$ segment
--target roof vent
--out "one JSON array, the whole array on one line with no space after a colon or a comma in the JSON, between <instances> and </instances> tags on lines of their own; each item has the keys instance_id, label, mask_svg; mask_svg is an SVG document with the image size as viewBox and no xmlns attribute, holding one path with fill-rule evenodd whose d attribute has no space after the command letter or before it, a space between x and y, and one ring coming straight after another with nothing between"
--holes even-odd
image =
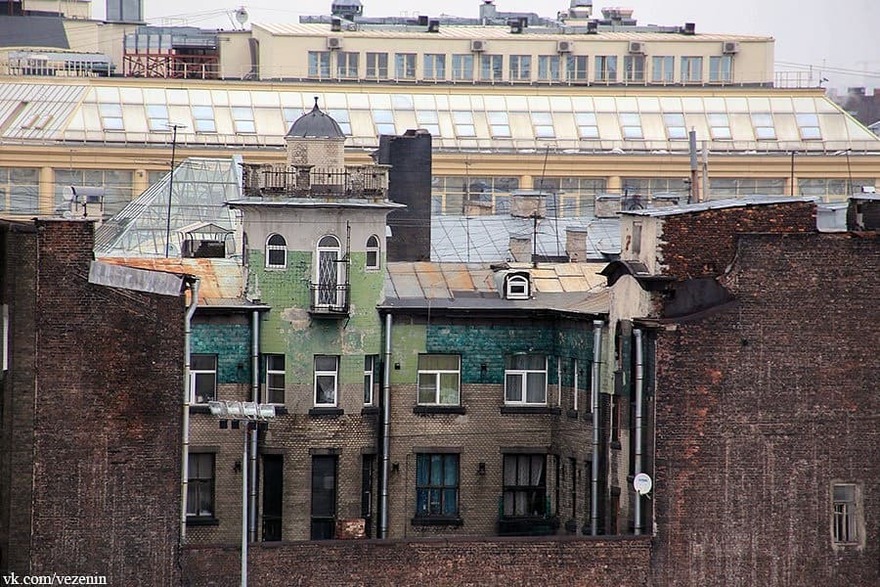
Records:
<instances>
[{"instance_id":1,"label":"roof vent","mask_svg":"<svg viewBox=\"0 0 880 587\"><path fill-rule=\"evenodd\" d=\"M695 23L691 22L687 22L680 30L680 33L684 35L695 35Z\"/></svg>"}]
</instances>

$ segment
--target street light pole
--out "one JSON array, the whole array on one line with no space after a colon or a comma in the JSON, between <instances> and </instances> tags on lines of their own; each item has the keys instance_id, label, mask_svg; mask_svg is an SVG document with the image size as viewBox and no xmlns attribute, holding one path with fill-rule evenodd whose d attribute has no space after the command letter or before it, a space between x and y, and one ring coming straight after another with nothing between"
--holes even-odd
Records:
<instances>
[{"instance_id":1,"label":"street light pole","mask_svg":"<svg viewBox=\"0 0 880 587\"><path fill-rule=\"evenodd\" d=\"M169 257L170 234L171 214L173 191L174 173L176 150L176 141L178 128L183 128L184 125L175 123L168 126L172 129L172 148L169 181L169 190L167 207L166 230L165 258Z\"/></svg>"}]
</instances>

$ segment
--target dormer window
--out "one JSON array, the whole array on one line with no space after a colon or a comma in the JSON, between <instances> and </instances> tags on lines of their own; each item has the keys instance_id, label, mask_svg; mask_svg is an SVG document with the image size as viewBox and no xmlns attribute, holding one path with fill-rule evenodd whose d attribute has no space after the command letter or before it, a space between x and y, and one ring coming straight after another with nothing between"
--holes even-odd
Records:
<instances>
[{"instance_id":1,"label":"dormer window","mask_svg":"<svg viewBox=\"0 0 880 587\"><path fill-rule=\"evenodd\" d=\"M507 276L505 287L505 297L509 300L526 300L530 298L530 283L528 274L511 274Z\"/></svg>"},{"instance_id":2,"label":"dormer window","mask_svg":"<svg viewBox=\"0 0 880 587\"><path fill-rule=\"evenodd\" d=\"M367 270L377 270L380 266L380 245L378 237L376 235L372 235L367 239L366 246L366 260L365 265Z\"/></svg>"},{"instance_id":3,"label":"dormer window","mask_svg":"<svg viewBox=\"0 0 880 587\"><path fill-rule=\"evenodd\" d=\"M267 238L266 253L266 268L281 269L286 268L287 255L286 244L284 237L278 234L272 234Z\"/></svg>"}]
</instances>

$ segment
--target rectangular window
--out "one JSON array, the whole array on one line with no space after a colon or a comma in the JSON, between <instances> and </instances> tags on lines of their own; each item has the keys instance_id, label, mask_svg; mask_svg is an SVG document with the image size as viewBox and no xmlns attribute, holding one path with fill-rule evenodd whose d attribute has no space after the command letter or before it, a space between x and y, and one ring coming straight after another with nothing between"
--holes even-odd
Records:
<instances>
[{"instance_id":1,"label":"rectangular window","mask_svg":"<svg viewBox=\"0 0 880 587\"><path fill-rule=\"evenodd\" d=\"M567 77L568 81L579 82L584 82L588 81L588 56L578 55L569 55L567 58Z\"/></svg>"},{"instance_id":2,"label":"rectangular window","mask_svg":"<svg viewBox=\"0 0 880 587\"><path fill-rule=\"evenodd\" d=\"M625 140L640 139L644 139L643 134L640 116L640 113L621 113L618 115L620 123L622 135Z\"/></svg>"},{"instance_id":3,"label":"rectangular window","mask_svg":"<svg viewBox=\"0 0 880 587\"><path fill-rule=\"evenodd\" d=\"M549 510L547 502L546 489L546 455L514 454L506 454L503 458L503 503L502 516L507 517L543 517Z\"/></svg>"},{"instance_id":4,"label":"rectangular window","mask_svg":"<svg viewBox=\"0 0 880 587\"><path fill-rule=\"evenodd\" d=\"M511 136L509 121L508 112L504 111L490 111L486 113L490 128L490 133L493 138L506 138Z\"/></svg>"},{"instance_id":5,"label":"rectangular window","mask_svg":"<svg viewBox=\"0 0 880 587\"><path fill-rule=\"evenodd\" d=\"M380 53L368 52L366 55L366 78L373 80L383 80L388 79L388 53Z\"/></svg>"},{"instance_id":6,"label":"rectangular window","mask_svg":"<svg viewBox=\"0 0 880 587\"><path fill-rule=\"evenodd\" d=\"M203 404L216 399L217 373L217 355L213 354L191 354L190 359L190 370L191 402L198 404Z\"/></svg>"},{"instance_id":7,"label":"rectangular window","mask_svg":"<svg viewBox=\"0 0 880 587\"><path fill-rule=\"evenodd\" d=\"M418 359L418 404L423 405L460 405L460 359L459 355L421 354Z\"/></svg>"},{"instance_id":8,"label":"rectangular window","mask_svg":"<svg viewBox=\"0 0 880 587\"><path fill-rule=\"evenodd\" d=\"M688 140L688 133L685 125L685 121L683 113L668 113L663 115L664 124L665 124L667 132L667 136L669 140Z\"/></svg>"},{"instance_id":9,"label":"rectangular window","mask_svg":"<svg viewBox=\"0 0 880 587\"><path fill-rule=\"evenodd\" d=\"M359 72L359 53L355 52L337 52L337 77L345 79L357 79Z\"/></svg>"},{"instance_id":10,"label":"rectangular window","mask_svg":"<svg viewBox=\"0 0 880 587\"><path fill-rule=\"evenodd\" d=\"M364 359L364 405L370 406L374 404L374 391L375 371L378 360L378 355L365 355Z\"/></svg>"},{"instance_id":11,"label":"rectangular window","mask_svg":"<svg viewBox=\"0 0 880 587\"><path fill-rule=\"evenodd\" d=\"M345 109L327 109L326 113L335 120L339 124L340 128L345 135L350 135L352 134L349 110Z\"/></svg>"},{"instance_id":12,"label":"rectangular window","mask_svg":"<svg viewBox=\"0 0 880 587\"><path fill-rule=\"evenodd\" d=\"M285 365L285 354L266 354L266 402L276 404L284 404L285 400L285 376L286 372Z\"/></svg>"},{"instance_id":13,"label":"rectangular window","mask_svg":"<svg viewBox=\"0 0 880 587\"><path fill-rule=\"evenodd\" d=\"M416 54L412 53L397 53L395 56L395 78L399 80L402 79L415 79L416 71Z\"/></svg>"},{"instance_id":14,"label":"rectangular window","mask_svg":"<svg viewBox=\"0 0 880 587\"><path fill-rule=\"evenodd\" d=\"M416 117L419 128L427 130L434 137L440 136L439 118L436 111L416 111Z\"/></svg>"},{"instance_id":15,"label":"rectangular window","mask_svg":"<svg viewBox=\"0 0 880 587\"><path fill-rule=\"evenodd\" d=\"M483 81L501 81L503 78L503 55L491 55L485 54L481 56L480 64L481 66L481 75L480 79Z\"/></svg>"},{"instance_id":16,"label":"rectangular window","mask_svg":"<svg viewBox=\"0 0 880 587\"><path fill-rule=\"evenodd\" d=\"M801 137L804 140L821 140L822 138L821 129L819 125L819 120L817 114L797 114L796 117L797 124L799 128Z\"/></svg>"},{"instance_id":17,"label":"rectangular window","mask_svg":"<svg viewBox=\"0 0 880 587\"><path fill-rule=\"evenodd\" d=\"M646 56L642 55L628 55L624 57L624 78L626 82L635 82L640 83L645 81Z\"/></svg>"},{"instance_id":18,"label":"rectangular window","mask_svg":"<svg viewBox=\"0 0 880 587\"><path fill-rule=\"evenodd\" d=\"M859 543L857 488L856 484L843 484L839 483L833 485L833 543L841 545Z\"/></svg>"},{"instance_id":19,"label":"rectangular window","mask_svg":"<svg viewBox=\"0 0 880 587\"><path fill-rule=\"evenodd\" d=\"M164 104L147 104L145 107L146 114L150 131L155 132L170 132L172 129L169 122L168 107Z\"/></svg>"},{"instance_id":20,"label":"rectangular window","mask_svg":"<svg viewBox=\"0 0 880 587\"><path fill-rule=\"evenodd\" d=\"M235 131L238 134L255 134L256 132L253 109L250 107L232 107L231 109Z\"/></svg>"},{"instance_id":21,"label":"rectangular window","mask_svg":"<svg viewBox=\"0 0 880 587\"><path fill-rule=\"evenodd\" d=\"M215 455L211 453L191 453L188 455L187 514L188 520L203 518L213 519L215 514L214 485Z\"/></svg>"},{"instance_id":22,"label":"rectangular window","mask_svg":"<svg viewBox=\"0 0 880 587\"><path fill-rule=\"evenodd\" d=\"M373 119L377 134L382 135L397 135L396 128L394 122L394 118L392 110L372 110Z\"/></svg>"},{"instance_id":23,"label":"rectangular window","mask_svg":"<svg viewBox=\"0 0 880 587\"><path fill-rule=\"evenodd\" d=\"M120 131L124 130L122 114L122 108L120 104L102 103L99 106L99 112L101 117L103 130L106 131Z\"/></svg>"},{"instance_id":24,"label":"rectangular window","mask_svg":"<svg viewBox=\"0 0 880 587\"><path fill-rule=\"evenodd\" d=\"M509 55L509 79L512 81L529 81L531 78L531 55Z\"/></svg>"},{"instance_id":25,"label":"rectangular window","mask_svg":"<svg viewBox=\"0 0 880 587\"><path fill-rule=\"evenodd\" d=\"M456 134L458 138L475 137L476 135L474 121L472 112L466 111L453 111L452 114Z\"/></svg>"},{"instance_id":26,"label":"rectangular window","mask_svg":"<svg viewBox=\"0 0 880 587\"><path fill-rule=\"evenodd\" d=\"M454 54L452 57L452 79L458 81L472 81L474 78L474 56L471 54Z\"/></svg>"},{"instance_id":27,"label":"rectangular window","mask_svg":"<svg viewBox=\"0 0 880 587\"><path fill-rule=\"evenodd\" d=\"M731 140L732 136L730 128L729 119L727 113L709 113L707 116L710 128L710 132L713 140Z\"/></svg>"},{"instance_id":28,"label":"rectangular window","mask_svg":"<svg viewBox=\"0 0 880 587\"><path fill-rule=\"evenodd\" d=\"M595 56L595 78L597 82L605 82L612 83L617 81L617 56L600 56Z\"/></svg>"},{"instance_id":29,"label":"rectangular window","mask_svg":"<svg viewBox=\"0 0 880 587\"><path fill-rule=\"evenodd\" d=\"M457 517L459 510L458 506L459 498L459 454L417 454L416 463L416 518L445 517Z\"/></svg>"},{"instance_id":30,"label":"rectangular window","mask_svg":"<svg viewBox=\"0 0 880 587\"><path fill-rule=\"evenodd\" d=\"M696 83L702 81L702 72L703 64L702 57L696 56L690 56L686 57L681 57L681 73L682 83Z\"/></svg>"},{"instance_id":31,"label":"rectangular window","mask_svg":"<svg viewBox=\"0 0 880 587\"><path fill-rule=\"evenodd\" d=\"M212 106L192 106L191 109L194 125L194 130L198 133L216 133L216 127L213 108Z\"/></svg>"},{"instance_id":32,"label":"rectangular window","mask_svg":"<svg viewBox=\"0 0 880 587\"><path fill-rule=\"evenodd\" d=\"M314 365L315 379L314 383L315 393L315 406L320 407L335 407L337 403L338 378L339 356L321 355L314 356Z\"/></svg>"},{"instance_id":33,"label":"rectangular window","mask_svg":"<svg viewBox=\"0 0 880 587\"><path fill-rule=\"evenodd\" d=\"M542 354L519 354L505 357L505 402L509 404L527 404L542 405L546 404L547 394L547 357Z\"/></svg>"},{"instance_id":34,"label":"rectangular window","mask_svg":"<svg viewBox=\"0 0 880 587\"><path fill-rule=\"evenodd\" d=\"M330 51L308 51L308 76L311 78L326 79L330 77Z\"/></svg>"},{"instance_id":35,"label":"rectangular window","mask_svg":"<svg viewBox=\"0 0 880 587\"><path fill-rule=\"evenodd\" d=\"M446 76L445 65L445 54L424 54L424 79L431 80L445 80Z\"/></svg>"},{"instance_id":36,"label":"rectangular window","mask_svg":"<svg viewBox=\"0 0 880 587\"><path fill-rule=\"evenodd\" d=\"M674 56L654 56L652 59L652 70L651 79L653 83L661 83L665 84L674 82Z\"/></svg>"},{"instance_id":37,"label":"rectangular window","mask_svg":"<svg viewBox=\"0 0 880 587\"><path fill-rule=\"evenodd\" d=\"M599 139L599 134L597 121L595 113L589 112L575 113L576 122L579 132L579 137L582 139Z\"/></svg>"},{"instance_id":38,"label":"rectangular window","mask_svg":"<svg viewBox=\"0 0 880 587\"><path fill-rule=\"evenodd\" d=\"M773 117L771 113L751 113L751 119L755 134L756 140L776 140L776 135Z\"/></svg>"},{"instance_id":39,"label":"rectangular window","mask_svg":"<svg viewBox=\"0 0 880 587\"><path fill-rule=\"evenodd\" d=\"M540 55L538 58L538 80L543 81L558 81L561 79L560 74L561 70L560 63L560 55Z\"/></svg>"},{"instance_id":40,"label":"rectangular window","mask_svg":"<svg viewBox=\"0 0 880 587\"><path fill-rule=\"evenodd\" d=\"M531 120L536 138L555 138L555 133L552 116L550 112L531 112Z\"/></svg>"},{"instance_id":41,"label":"rectangular window","mask_svg":"<svg viewBox=\"0 0 880 587\"><path fill-rule=\"evenodd\" d=\"M310 539L315 540L334 539L335 535L337 504L338 457L334 455L314 455L312 459L311 484L311 518Z\"/></svg>"},{"instance_id":42,"label":"rectangular window","mask_svg":"<svg viewBox=\"0 0 880 587\"><path fill-rule=\"evenodd\" d=\"M709 59L710 72L709 70L709 81L712 83L728 83L732 82L732 75L733 55L723 55L721 56L711 56Z\"/></svg>"},{"instance_id":43,"label":"rectangular window","mask_svg":"<svg viewBox=\"0 0 880 587\"><path fill-rule=\"evenodd\" d=\"M636 256L640 254L641 250L642 230L642 226L641 222L634 222L632 230L632 242L631 246L632 254Z\"/></svg>"}]
</instances>

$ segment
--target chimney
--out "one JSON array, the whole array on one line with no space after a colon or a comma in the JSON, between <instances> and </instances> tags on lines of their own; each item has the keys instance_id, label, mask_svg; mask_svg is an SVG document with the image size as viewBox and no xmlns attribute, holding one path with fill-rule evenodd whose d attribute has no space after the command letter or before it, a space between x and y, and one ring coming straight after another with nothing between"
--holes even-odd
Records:
<instances>
[{"instance_id":1,"label":"chimney","mask_svg":"<svg viewBox=\"0 0 880 587\"><path fill-rule=\"evenodd\" d=\"M532 248L532 241L530 235L510 235L509 240L509 250L514 262L531 262Z\"/></svg>"},{"instance_id":2,"label":"chimney","mask_svg":"<svg viewBox=\"0 0 880 587\"><path fill-rule=\"evenodd\" d=\"M511 193L510 204L510 212L511 216L523 218L544 218L546 214L546 206L545 202L546 196L545 192L526 190L521 190Z\"/></svg>"},{"instance_id":3,"label":"chimney","mask_svg":"<svg viewBox=\"0 0 880 587\"><path fill-rule=\"evenodd\" d=\"M570 226L566 228L566 251L570 262L584 262L587 258L587 253L586 240L588 231L587 227L575 226Z\"/></svg>"},{"instance_id":4,"label":"chimney","mask_svg":"<svg viewBox=\"0 0 880 587\"><path fill-rule=\"evenodd\" d=\"M620 195L608 194L600 194L602 195L597 195L595 203L595 216L598 218L614 218L618 216L620 211L621 199Z\"/></svg>"}]
</instances>

